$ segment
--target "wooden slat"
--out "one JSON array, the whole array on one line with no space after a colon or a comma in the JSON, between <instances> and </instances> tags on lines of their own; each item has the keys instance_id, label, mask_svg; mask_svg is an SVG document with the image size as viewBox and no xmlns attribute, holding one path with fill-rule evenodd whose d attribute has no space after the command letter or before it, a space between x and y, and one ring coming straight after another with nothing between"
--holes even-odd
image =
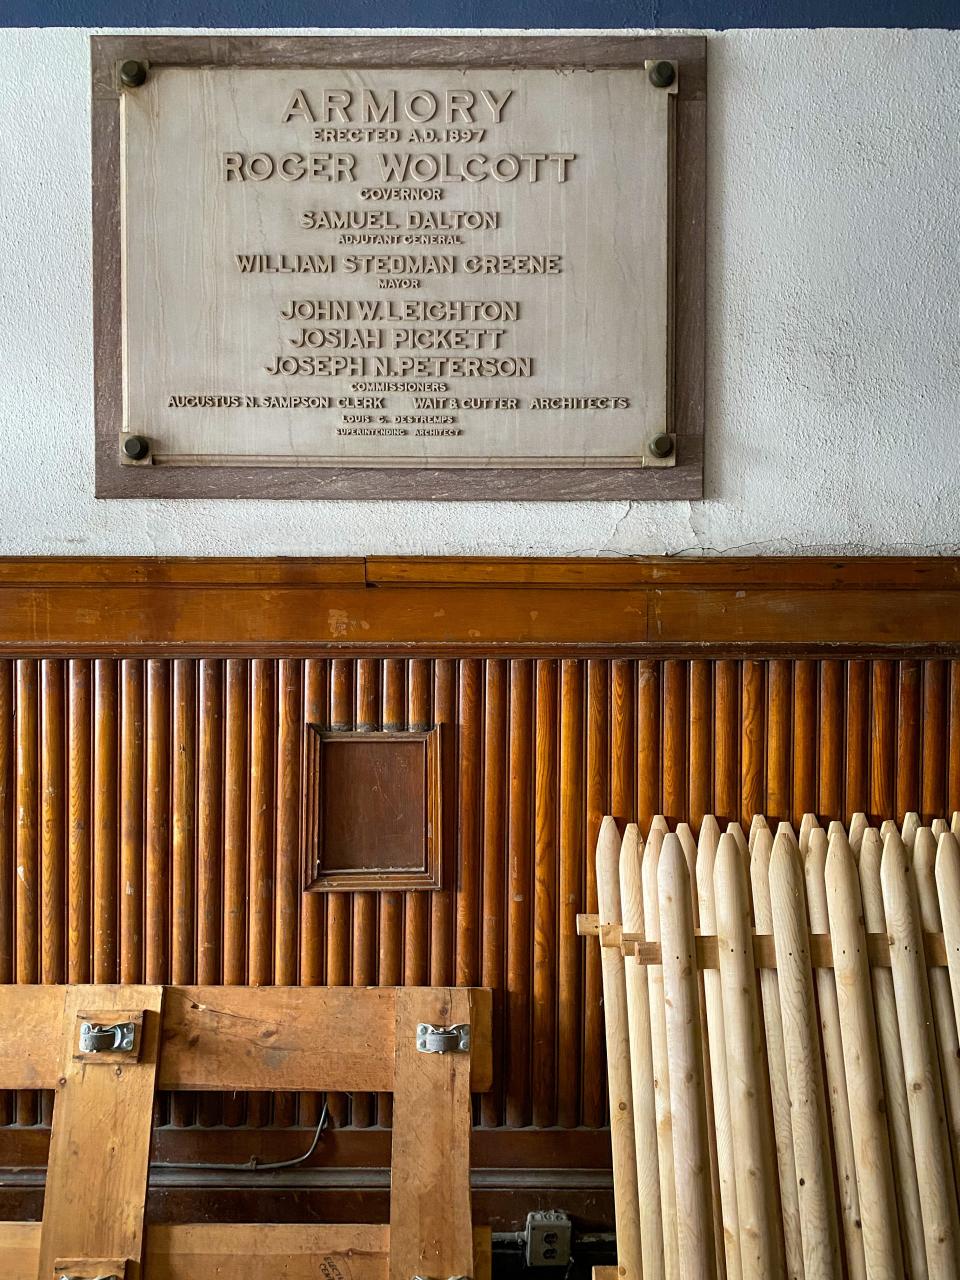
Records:
<instances>
[{"instance_id":1,"label":"wooden slat","mask_svg":"<svg viewBox=\"0 0 960 1280\"><path fill-rule=\"evenodd\" d=\"M835 976L860 1206L860 1221L868 1276L902 1276L902 1254L887 1128L884 1119L885 1106L870 979L862 921L862 911L856 867L846 837L842 833L830 840L825 873L830 930L834 948Z\"/></svg>"},{"instance_id":2,"label":"wooden slat","mask_svg":"<svg viewBox=\"0 0 960 1280\"><path fill-rule=\"evenodd\" d=\"M659 943L660 933L659 920L658 869L665 824L660 814L654 818L643 848L641 870L645 932L658 945L658 962L646 965L651 1041L651 1056L654 1081L661 1210L663 1233L663 1263L666 1280L675 1280L680 1275L677 1224L676 1183L674 1170L669 1058L666 1034L666 1016L662 966Z\"/></svg>"},{"instance_id":3,"label":"wooden slat","mask_svg":"<svg viewBox=\"0 0 960 1280\"><path fill-rule=\"evenodd\" d=\"M247 952L247 899L246 876L249 832L247 779L248 773L248 709L249 689L247 664L234 660L227 660L225 676L224 777L223 788L224 858L223 895L223 983L241 986L246 980ZM224 1098L223 1113L224 1124L240 1124L245 1116L246 1100L236 1095Z\"/></svg>"},{"instance_id":4,"label":"wooden slat","mask_svg":"<svg viewBox=\"0 0 960 1280\"><path fill-rule=\"evenodd\" d=\"M15 858L16 982L33 983L39 979L39 758L38 725L39 716L38 665L34 659L22 659L16 663L15 706L15 757L16 779ZM17 1101L17 1122L22 1125L35 1124L38 1114L36 1097L21 1095Z\"/></svg>"},{"instance_id":5,"label":"wooden slat","mask_svg":"<svg viewBox=\"0 0 960 1280\"><path fill-rule=\"evenodd\" d=\"M577 928L580 936L599 936L602 946L614 947L635 958L639 965L661 964L661 945L659 941L612 926L599 926L597 914L585 913L577 917ZM890 943L886 932L865 934L866 953L870 967L890 969L891 965ZM834 965L833 943L829 934L813 933L808 936L811 964L814 969L832 969ZM719 953L717 937L714 933L699 933L695 940L696 963L701 970L716 970L719 966ZM942 933L923 933L922 938L925 961L927 968L946 968L948 964L947 943ZM777 955L772 935L754 931L752 941L755 967L762 970L777 968Z\"/></svg>"},{"instance_id":6,"label":"wooden slat","mask_svg":"<svg viewBox=\"0 0 960 1280\"><path fill-rule=\"evenodd\" d=\"M943 815L946 797L947 757L948 665L941 659L929 659L923 662L923 726L920 794L917 806L925 823Z\"/></svg>"},{"instance_id":7,"label":"wooden slat","mask_svg":"<svg viewBox=\"0 0 960 1280\"><path fill-rule=\"evenodd\" d=\"M507 816L507 778L508 664L494 659L486 667L484 739L483 844L481 958L482 983L496 991L493 1025L493 1055L496 1066L494 1087L480 1100L481 1123L486 1127L495 1126L502 1122L503 1076L502 1070L503 1028L504 921L503 900L505 884L504 862L501 853L505 843ZM573 1107L578 1105L577 1091L567 1087L567 1096L573 1095ZM579 1016L579 986L576 993L576 1015ZM561 951L561 975L565 956ZM571 1056L579 1065L579 1053ZM570 947L566 953L569 964Z\"/></svg>"},{"instance_id":8,"label":"wooden slat","mask_svg":"<svg viewBox=\"0 0 960 1280\"><path fill-rule=\"evenodd\" d=\"M434 723L447 727L440 737L441 777L455 779L457 772L457 691L460 664L447 657L434 662ZM452 885L429 893L430 923L430 957L429 980L434 987L450 984L454 981L454 924ZM455 802L444 804L442 811L443 845L452 853L456 848L459 819L459 795Z\"/></svg>"},{"instance_id":9,"label":"wooden slat","mask_svg":"<svg viewBox=\"0 0 960 1280\"><path fill-rule=\"evenodd\" d=\"M714 715L715 719L714 742L714 807L721 822L736 819L740 812L739 723L739 663L729 660L720 660L715 665Z\"/></svg>"},{"instance_id":10,"label":"wooden slat","mask_svg":"<svg viewBox=\"0 0 960 1280\"><path fill-rule=\"evenodd\" d=\"M761 1046L756 979L750 951L750 917L746 875L742 857L733 836L721 836L713 874L720 950L720 971L727 1053L727 1066L734 1145L743 1280L757 1280L783 1273L783 1256L778 1227L774 1183L776 1174L769 1157L770 1116L764 1113L762 1101L765 1091L762 1077Z\"/></svg>"},{"instance_id":11,"label":"wooden slat","mask_svg":"<svg viewBox=\"0 0 960 1280\"><path fill-rule=\"evenodd\" d=\"M602 818L609 810L609 684L608 665L600 660L586 663L586 699L584 717L584 833L585 906L588 913L597 911L597 891L595 850ZM584 1045L582 1061L582 1117L584 1125L596 1127L606 1123L606 1080L602 994L601 956L588 948L585 960L584 985Z\"/></svg>"},{"instance_id":12,"label":"wooden slat","mask_svg":"<svg viewBox=\"0 0 960 1280\"><path fill-rule=\"evenodd\" d=\"M939 967L928 972L928 982L940 1068L946 1114L955 1170L960 1169L960 1041L952 999L949 971ZM921 827L916 834L913 851L913 870L920 914L920 923L925 935L943 930L943 923L935 876L937 841L929 827Z\"/></svg>"},{"instance_id":13,"label":"wooden slat","mask_svg":"<svg viewBox=\"0 0 960 1280\"><path fill-rule=\"evenodd\" d=\"M301 915L300 942L300 985L311 987L322 984L325 971L325 946L324 931L327 894L302 893L300 897ZM329 664L323 660L306 659L304 663L303 686L302 764L304 771L311 767L309 751L315 744L315 736L307 726L325 723L328 700ZM323 1098L321 1094L307 1094L300 1097L300 1124L314 1126L318 1124L322 1113ZM305 828L313 831L319 821L319 815L314 807L302 813ZM397 940L397 984L402 980L402 935ZM398 926L402 931L402 915ZM403 912L401 902L397 912Z\"/></svg>"},{"instance_id":14,"label":"wooden slat","mask_svg":"<svg viewBox=\"0 0 960 1280\"><path fill-rule=\"evenodd\" d=\"M896 780L896 664L889 661L874 661L872 665L870 754L870 802L868 807L871 815L883 816L893 812Z\"/></svg>"},{"instance_id":15,"label":"wooden slat","mask_svg":"<svg viewBox=\"0 0 960 1280\"><path fill-rule=\"evenodd\" d=\"M378 981L381 986L400 986L403 980L403 896L401 892L385 891L380 895L379 910L379 936ZM406 665L402 660L388 659L383 663L381 722L384 730L398 732L405 728ZM392 1096L380 1095L378 1099L377 1122L381 1127L390 1127L392 1123ZM483 859L478 858L475 874L479 877ZM301 1100L301 1122L306 1114L303 1100ZM310 1123L314 1118L314 1113L307 1108ZM475 973L469 980L474 984L479 978ZM306 928L307 920L304 914L303 923ZM307 894L301 897L323 896Z\"/></svg>"},{"instance_id":16,"label":"wooden slat","mask_svg":"<svg viewBox=\"0 0 960 1280\"><path fill-rule=\"evenodd\" d=\"M656 1100L652 1055L647 971L644 965L626 964L624 973L629 1041L629 1058L632 1092L637 1178L640 1240L643 1280L664 1280L663 1224L661 1211ZM619 879L621 914L624 929L643 932L642 840L637 824L628 824L624 832L619 855Z\"/></svg>"},{"instance_id":17,"label":"wooden slat","mask_svg":"<svg viewBox=\"0 0 960 1280\"><path fill-rule=\"evenodd\" d=\"M932 1277L960 1275L960 1225L951 1171L951 1153L932 1026L932 1014L926 976L919 958L921 933L919 909L911 878L906 850L900 837L894 831L885 839L881 863L881 882L887 929L891 938L892 972L909 1105L927 1260Z\"/></svg>"},{"instance_id":18,"label":"wooden slat","mask_svg":"<svg viewBox=\"0 0 960 1280\"><path fill-rule=\"evenodd\" d=\"M695 828L699 828L705 814L711 810L713 803L712 750L713 730L713 694L712 665L709 661L695 660L690 663L689 704L689 767L688 788L689 802L687 816Z\"/></svg>"},{"instance_id":19,"label":"wooden slat","mask_svg":"<svg viewBox=\"0 0 960 1280\"><path fill-rule=\"evenodd\" d=\"M778 976L769 969L762 969L759 976L761 1004L765 1035L767 1066L773 1122L786 1262L789 1275L802 1275L804 1271L799 1200L791 1116L791 1106ZM757 833L750 863L750 875L755 924L758 935L766 934L772 942L773 920L769 879L770 861L774 846L773 835L765 825ZM794 848L786 834L776 836L780 847Z\"/></svg>"},{"instance_id":20,"label":"wooden slat","mask_svg":"<svg viewBox=\"0 0 960 1280\"><path fill-rule=\"evenodd\" d=\"M243 1259L243 1280L316 1280L318 1265L326 1274L346 1276L351 1280L387 1280L389 1225L237 1224L192 1223L188 1224L155 1224L147 1228L145 1252L148 1280L218 1280L236 1267L238 1257ZM0 1223L0 1262L5 1280L36 1280L39 1248L40 1223ZM474 1228L474 1280L490 1280L490 1233L488 1228Z\"/></svg>"},{"instance_id":21,"label":"wooden slat","mask_svg":"<svg viewBox=\"0 0 960 1280\"><path fill-rule=\"evenodd\" d=\"M533 949L532 1060L532 1117L534 1125L542 1128L556 1123L557 1025L557 897L559 876L557 814L557 787L558 669L554 659L537 662L536 675L534 813Z\"/></svg>"},{"instance_id":22,"label":"wooden slat","mask_svg":"<svg viewBox=\"0 0 960 1280\"><path fill-rule=\"evenodd\" d=\"M688 777L687 770L687 699L688 663L671 660L664 662L662 672L662 811L672 825L686 817L688 807L687 794Z\"/></svg>"},{"instance_id":23,"label":"wooden slat","mask_svg":"<svg viewBox=\"0 0 960 1280\"><path fill-rule=\"evenodd\" d=\"M873 816L879 821L891 815L900 822L907 811L918 807L920 782L921 686L921 665L917 660L910 659L899 662L898 715L896 766L896 788L895 807L877 811Z\"/></svg>"},{"instance_id":24,"label":"wooden slat","mask_svg":"<svg viewBox=\"0 0 960 1280\"><path fill-rule=\"evenodd\" d=\"M418 1051L416 1029L420 1022L442 1025L471 1021L471 993L465 989L423 991L401 989L396 992L395 1035L396 1054L388 1280L409 1280L413 1276L470 1276L474 1265L469 1180L470 1158L470 1062L462 1054L426 1054Z\"/></svg>"},{"instance_id":25,"label":"wooden slat","mask_svg":"<svg viewBox=\"0 0 960 1280\"><path fill-rule=\"evenodd\" d=\"M59 1077L45 1186L43 1221L40 1234L38 1276L51 1277L58 1259L126 1261L129 1280L139 1280L160 1029L163 988L126 986L112 989L97 988L95 1005L87 1004L89 990L82 987L59 988L62 1012L56 1043ZM104 1014L143 1011L139 1057L119 1068L107 1062L92 1063L76 1059L79 1013ZM48 1035L57 1024L47 1024Z\"/></svg>"},{"instance_id":26,"label":"wooden slat","mask_svg":"<svg viewBox=\"0 0 960 1280\"><path fill-rule=\"evenodd\" d=\"M300 849L300 832L302 701L302 663L295 659L281 659L277 669L276 774L275 881L273 935L273 981L279 985L292 985L299 981L299 939L301 884ZM274 1123L281 1126L293 1123L296 1117L296 1100L288 1095L274 1099ZM372 930L371 945L375 946L376 932Z\"/></svg>"},{"instance_id":27,"label":"wooden slat","mask_svg":"<svg viewBox=\"0 0 960 1280\"><path fill-rule=\"evenodd\" d=\"M914 1152L892 973L874 965L871 975L879 1047L884 1086L885 1109L889 1131L896 1193L908 1275L922 1277L927 1274L916 1163ZM864 832L859 849L858 868L865 929L887 934L880 875L882 844L878 830L872 826Z\"/></svg>"},{"instance_id":28,"label":"wooden slat","mask_svg":"<svg viewBox=\"0 0 960 1280\"><path fill-rule=\"evenodd\" d=\"M772 925L775 939L787 1084L791 1109L792 1138L805 1280L832 1280L841 1270L826 1107L809 951L802 863L787 838L777 837L768 867Z\"/></svg>"},{"instance_id":29,"label":"wooden slat","mask_svg":"<svg viewBox=\"0 0 960 1280\"><path fill-rule=\"evenodd\" d=\"M815 976L828 1102L831 1119L834 1157L839 1197L841 1237L848 1273L853 1280L865 1280L866 1270L860 1222L860 1210L847 1086L844 1072L841 1031L835 975L830 970L820 969ZM804 873L809 924L812 931L822 932L830 928L825 879L825 869L828 847L827 834L819 828L811 832L809 848L804 864Z\"/></svg>"},{"instance_id":30,"label":"wooden slat","mask_svg":"<svg viewBox=\"0 0 960 1280\"><path fill-rule=\"evenodd\" d=\"M635 818L643 830L647 830L653 817L661 808L661 754L660 750L661 688L660 663L650 660L643 660L637 663L637 739L636 750L637 762L636 807Z\"/></svg>"},{"instance_id":31,"label":"wooden slat","mask_svg":"<svg viewBox=\"0 0 960 1280\"><path fill-rule=\"evenodd\" d=\"M643 1274L632 1085L630 1067L630 1037L623 957L614 948L604 948L601 953L607 1057L607 1070L611 1123L611 1134L617 1238L618 1270L626 1280L640 1280ZM622 924L619 870L620 838L614 818L608 815L603 821L598 837L596 853L598 908L601 923Z\"/></svg>"},{"instance_id":32,"label":"wooden slat","mask_svg":"<svg viewBox=\"0 0 960 1280\"><path fill-rule=\"evenodd\" d=\"M123 889L120 898L120 917L119 978L122 983L138 982L143 976L144 867L143 862L144 821L144 780L145 736L144 669L142 661L129 659L122 662L120 668L120 823L120 879Z\"/></svg>"},{"instance_id":33,"label":"wooden slat","mask_svg":"<svg viewBox=\"0 0 960 1280\"><path fill-rule=\"evenodd\" d=\"M529 906L533 887L533 763L529 746L535 723L534 714L533 664L525 659L511 663L510 674L508 862L508 893L506 917L505 1063L507 1124L517 1126L531 1122L531 1066L530 1043L532 976L530 965L531 941L531 915Z\"/></svg>"},{"instance_id":34,"label":"wooden slat","mask_svg":"<svg viewBox=\"0 0 960 1280\"><path fill-rule=\"evenodd\" d=\"M355 986L368 986L376 982L378 918L378 896L371 892L359 892L352 895L351 983ZM379 662L373 658L363 658L356 663L355 699L353 726L356 730L375 731L379 726L380 682ZM355 1091L352 1098L351 1113L352 1124L358 1127L368 1127L374 1120L376 1100ZM278 874L277 893L281 893L281 883ZM282 1122L282 1114L276 1122Z\"/></svg>"},{"instance_id":35,"label":"wooden slat","mask_svg":"<svg viewBox=\"0 0 960 1280\"><path fill-rule=\"evenodd\" d=\"M583 965L582 950L576 931L576 915L583 901L584 886L583 793L583 685L581 664L565 659L561 665L560 688L559 769L559 887L558 1030L559 1044L567 1047L557 1058L558 1124L571 1129L579 1123L579 1107L582 1019L581 977Z\"/></svg>"},{"instance_id":36,"label":"wooden slat","mask_svg":"<svg viewBox=\"0 0 960 1280\"><path fill-rule=\"evenodd\" d=\"M817 663L805 658L794 663L793 682L793 745L792 820L798 828L804 814L815 809L817 804L817 740L818 732Z\"/></svg>"},{"instance_id":37,"label":"wooden slat","mask_svg":"<svg viewBox=\"0 0 960 1280\"><path fill-rule=\"evenodd\" d=\"M742 665L741 712L741 792L739 816L741 824L749 828L754 814L763 812L765 785L764 738L764 692L765 672L763 663L747 660Z\"/></svg>"},{"instance_id":38,"label":"wooden slat","mask_svg":"<svg viewBox=\"0 0 960 1280\"><path fill-rule=\"evenodd\" d=\"M171 986L166 991L158 1088L192 1090L340 1090L353 1086L371 1092L392 1090L394 1066L393 1023L398 989L272 988ZM17 985L0 988L0 1000L19 1036L0 1045L0 1088L54 1088L58 1079L58 1046L43 1030L58 1021L67 987ZM489 1042L489 998L482 989L469 989L478 1028L473 1051L471 1085L478 1093L490 1087L492 1070ZM116 988L92 986L71 987L83 1004L94 1006Z\"/></svg>"},{"instance_id":39,"label":"wooden slat","mask_svg":"<svg viewBox=\"0 0 960 1280\"><path fill-rule=\"evenodd\" d=\"M8 660L0 660L0 981L10 983L15 977L15 828L14 824L16 781L15 758L15 725L13 664ZM0 1124L8 1124L14 1112L14 1099L0 1092ZM70 950L72 959L74 947L71 928Z\"/></svg>"},{"instance_id":40,"label":"wooden slat","mask_svg":"<svg viewBox=\"0 0 960 1280\"><path fill-rule=\"evenodd\" d=\"M766 758L766 797L765 810L770 819L789 819L791 812L792 700L792 664L787 660L773 659L767 665Z\"/></svg>"},{"instance_id":41,"label":"wooden slat","mask_svg":"<svg viewBox=\"0 0 960 1280\"><path fill-rule=\"evenodd\" d=\"M721 982L719 972L703 970L704 1016L710 1050L707 1064L711 1094L717 1161L718 1192L720 1201L721 1232L727 1280L740 1280L742 1271L732 1126L725 1045ZM707 815L701 826L697 852L696 873L700 927L703 932L716 934L714 868L720 833L718 824L714 815Z\"/></svg>"},{"instance_id":42,"label":"wooden slat","mask_svg":"<svg viewBox=\"0 0 960 1280\"><path fill-rule=\"evenodd\" d=\"M703 1053L700 1038L700 1001L694 961L694 925L689 868L678 836L669 834L663 842L658 869L661 938L664 952L663 978L664 984L677 1194L677 1221L680 1273L684 1280L709 1280L716 1275L714 1251L712 1193L706 1111L704 1103Z\"/></svg>"}]
</instances>

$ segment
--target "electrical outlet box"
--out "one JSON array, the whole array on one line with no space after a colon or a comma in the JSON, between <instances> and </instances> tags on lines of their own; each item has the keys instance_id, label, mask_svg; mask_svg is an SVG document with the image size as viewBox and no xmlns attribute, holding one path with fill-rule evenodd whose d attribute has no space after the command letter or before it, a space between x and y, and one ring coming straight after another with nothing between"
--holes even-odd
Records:
<instances>
[{"instance_id":1,"label":"electrical outlet box","mask_svg":"<svg viewBox=\"0 0 960 1280\"><path fill-rule=\"evenodd\" d=\"M564 1211L546 1210L529 1213L526 1220L525 1233L525 1259L527 1267L566 1267L570 1261L572 1228L570 1218Z\"/></svg>"}]
</instances>

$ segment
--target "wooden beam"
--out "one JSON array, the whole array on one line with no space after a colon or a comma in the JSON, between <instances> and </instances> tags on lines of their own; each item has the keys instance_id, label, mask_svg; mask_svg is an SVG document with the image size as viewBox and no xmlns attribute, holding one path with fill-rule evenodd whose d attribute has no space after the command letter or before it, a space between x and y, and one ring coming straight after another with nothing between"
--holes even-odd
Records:
<instances>
[{"instance_id":1,"label":"wooden beam","mask_svg":"<svg viewBox=\"0 0 960 1280\"><path fill-rule=\"evenodd\" d=\"M415 1276L443 1278L472 1275L470 1168L470 1093L469 1060L463 1053L426 1053L419 1049L418 1025L447 1026L472 1022L470 989L409 989L397 992L396 1035L396 1075L394 1095L390 1223L389 1280L411 1280Z\"/></svg>"},{"instance_id":2,"label":"wooden beam","mask_svg":"<svg viewBox=\"0 0 960 1280\"><path fill-rule=\"evenodd\" d=\"M143 1245L144 1218L157 1070L163 987L97 987L95 1002L87 1000L87 988L68 988L58 1037L50 1024L46 1035L59 1041L59 1076L53 1118L36 1276L49 1280L55 1275L96 1276L113 1273L123 1280L140 1280ZM133 1010L143 1015L134 1052L119 1057L112 1053L85 1056L78 1048L81 1016L95 1023L124 1022Z\"/></svg>"},{"instance_id":3,"label":"wooden beam","mask_svg":"<svg viewBox=\"0 0 960 1280\"><path fill-rule=\"evenodd\" d=\"M209 1091L282 1090L301 1091L350 1090L390 1093L394 1089L396 1001L399 993L430 1002L434 988L170 987L165 992L158 1088ZM55 1089L60 1073L59 1045L50 1035L50 1027L60 1025L67 991L84 1009L101 1007L112 987L0 985L0 1007L17 1034L0 1040L0 1089ZM491 996L483 989L463 988L474 1035L469 1087L480 1093L490 1088L492 1079Z\"/></svg>"},{"instance_id":4,"label":"wooden beam","mask_svg":"<svg viewBox=\"0 0 960 1280\"><path fill-rule=\"evenodd\" d=\"M386 1280L389 1244L388 1225L239 1224L194 1223L150 1226L146 1232L145 1280L220 1280L236 1271L240 1259L243 1280L315 1280L318 1275L356 1280ZM41 1224L31 1223L0 1223L0 1272L6 1280L37 1280ZM490 1228L473 1229L474 1271L475 1280L490 1280Z\"/></svg>"},{"instance_id":5,"label":"wooden beam","mask_svg":"<svg viewBox=\"0 0 960 1280\"><path fill-rule=\"evenodd\" d=\"M640 965L661 964L660 942L650 941L640 935L623 931L617 926L600 925L596 915L580 913L577 917L577 932L582 936L597 936L604 947L620 948L624 955L633 956ZM827 934L812 934L808 937L812 968L832 968L834 964L831 937ZM872 967L887 968L891 967L889 939L886 934L868 933L865 937L869 963ZM718 943L716 935L697 934L696 954L698 969L719 969ZM756 967L762 969L777 969L774 935L754 933L753 944ZM924 933L923 938L927 968L943 968L947 966L947 951L942 933Z\"/></svg>"}]
</instances>

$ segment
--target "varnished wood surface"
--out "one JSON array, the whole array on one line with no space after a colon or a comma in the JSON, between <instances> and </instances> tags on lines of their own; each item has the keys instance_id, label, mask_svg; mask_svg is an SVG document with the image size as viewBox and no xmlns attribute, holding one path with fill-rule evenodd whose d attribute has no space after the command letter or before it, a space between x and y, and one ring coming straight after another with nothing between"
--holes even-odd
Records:
<instances>
[{"instance_id":1,"label":"varnished wood surface","mask_svg":"<svg viewBox=\"0 0 960 1280\"><path fill-rule=\"evenodd\" d=\"M606 1100L603 1036L599 956L576 939L576 915L597 908L592 848L603 812L647 826L655 812L683 822L699 808L748 827L755 811L798 823L807 810L848 821L856 809L895 797L897 819L935 797L947 813L960 806L960 660L935 657L783 660L631 657L581 659L366 657L361 662L318 649L310 657L257 658L0 659L0 978L25 982L172 981L175 973L189 984L418 985L433 982L490 985L494 993L493 1090L477 1104L482 1126L603 1126ZM448 878L442 893L300 895L298 783L306 721L344 728L445 726L444 775ZM163 1123L316 1123L316 1100L228 1097L176 1102ZM49 1120L32 1093L0 1097L0 1122ZM364 1097L351 1116L360 1126L389 1121L389 1100ZM338 1123L352 1118L340 1095L332 1099ZM173 821L175 794L189 800ZM555 591L571 607L576 594Z\"/></svg>"},{"instance_id":2,"label":"varnished wood surface","mask_svg":"<svg viewBox=\"0 0 960 1280\"><path fill-rule=\"evenodd\" d=\"M495 1166L598 1169L605 1156L606 1091L599 951L576 938L576 913L597 910L593 845L604 812L647 826L656 812L695 824L704 811L748 827L755 811L797 823L811 809L822 819L952 812L960 804L960 561L947 559L791 560L424 560L378 557L362 560L0 560L0 981L173 981L174 966L192 984L288 983L309 986L481 983L493 988L493 1089L478 1100L474 1158ZM443 764L448 880L442 893L300 895L297 860L303 731L307 721L345 729L446 727ZM207 1095L162 1104L158 1142L189 1160L291 1159L304 1150L303 1132L271 1124L316 1124L317 1096ZM43 1163L50 1100L0 1093L0 1164ZM325 1140L361 1164L388 1164L389 1133L361 1126ZM371 1088L354 1108L342 1094L331 1098L337 1124L389 1124L390 1098ZM590 1222L609 1222L610 1194L585 1188L577 1202ZM702 601L688 617L675 605L691 593ZM658 615L677 629L657 637Z\"/></svg>"},{"instance_id":3,"label":"varnished wood surface","mask_svg":"<svg viewBox=\"0 0 960 1280\"><path fill-rule=\"evenodd\" d=\"M959 558L789 559L472 560L384 559L359 560L252 560L0 559L0 648L22 654L160 652L168 651L263 654L320 646L346 651L425 649L435 654L447 648L475 652L533 650L539 653L648 649L661 653L693 647L716 656L745 649L813 653L957 648L960 643L960 562ZM941 698L942 690L924 688L923 697Z\"/></svg>"}]
</instances>

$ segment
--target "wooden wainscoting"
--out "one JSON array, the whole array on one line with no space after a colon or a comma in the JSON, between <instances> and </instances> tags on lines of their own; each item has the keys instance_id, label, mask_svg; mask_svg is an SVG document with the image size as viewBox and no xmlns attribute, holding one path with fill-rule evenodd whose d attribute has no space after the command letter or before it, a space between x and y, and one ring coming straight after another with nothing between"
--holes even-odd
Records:
<instances>
[{"instance_id":1,"label":"wooden wainscoting","mask_svg":"<svg viewBox=\"0 0 960 1280\"><path fill-rule=\"evenodd\" d=\"M960 564L956 561L38 561L0 561L0 981L490 985L495 991L495 1087L477 1106L476 1173L488 1220L505 1227L538 1203L573 1203L594 1226L609 1221L601 990L598 954L576 937L576 913L597 910L592 847L604 812L646 823L657 812L695 825L706 811L747 824L755 811L786 818L947 812L960 807ZM346 729L441 727L447 881L441 892L301 894L300 801L306 723ZM182 1093L166 1101L157 1154L166 1160L290 1158L307 1145L294 1126L316 1123L319 1101L313 1097L196 1098ZM385 1191L370 1171L386 1164L389 1097L332 1098L337 1131L313 1164L355 1166L374 1219ZM0 1096L0 1166L43 1164L48 1099ZM365 1211L344 1189L313 1187L316 1207L342 1200L352 1218ZM223 1203L278 1206L241 1180ZM181 1207L188 1190L168 1178L163 1202Z\"/></svg>"}]
</instances>

